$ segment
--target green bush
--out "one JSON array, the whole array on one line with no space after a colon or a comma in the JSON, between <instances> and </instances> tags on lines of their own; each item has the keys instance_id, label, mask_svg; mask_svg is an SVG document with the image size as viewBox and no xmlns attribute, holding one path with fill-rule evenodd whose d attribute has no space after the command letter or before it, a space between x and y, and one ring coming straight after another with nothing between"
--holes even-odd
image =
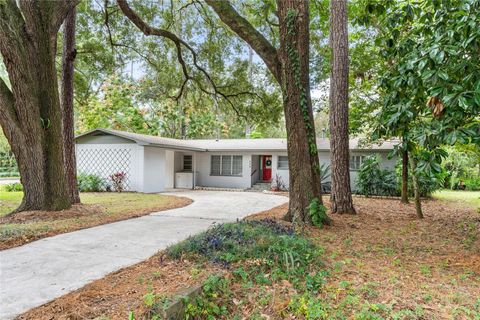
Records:
<instances>
[{"instance_id":1,"label":"green bush","mask_svg":"<svg viewBox=\"0 0 480 320\"><path fill-rule=\"evenodd\" d=\"M4 185L4 190L7 192L18 192L23 191L23 185L20 183L10 183L12 184L8 184Z\"/></svg>"},{"instance_id":2,"label":"green bush","mask_svg":"<svg viewBox=\"0 0 480 320\"><path fill-rule=\"evenodd\" d=\"M192 237L167 249L167 254L174 259L187 258L191 261L203 262L207 260L228 268L232 268L232 277L211 276L204 282L202 291L200 295L186 302L186 319L213 319L224 318L228 315L234 320L231 299L233 293L231 287L242 288L243 294L249 293L251 288L255 287L260 292L275 283L279 283L286 280L301 294L307 291L313 295L320 291L330 274L327 270L319 270L323 265L322 260L323 250L308 239L294 232L293 228L285 226L272 219L266 219L258 221L244 221L219 225L212 228L201 234ZM258 294L258 304L269 302L269 297L262 302L262 293Z\"/></svg>"},{"instance_id":3,"label":"green bush","mask_svg":"<svg viewBox=\"0 0 480 320\"><path fill-rule=\"evenodd\" d=\"M480 177L476 177L478 178L473 178L465 179L464 181L466 189L466 190L473 191L479 191L480 189Z\"/></svg>"},{"instance_id":4,"label":"green bush","mask_svg":"<svg viewBox=\"0 0 480 320\"><path fill-rule=\"evenodd\" d=\"M255 266L255 270L270 270L274 265L277 272L303 272L310 263L318 263L322 252L306 238L297 236L292 228L284 226L270 219L258 221L243 221L235 223L223 224L214 227L201 234L197 235L167 249L168 255L174 258L178 258L183 255L190 254L200 255L213 262L226 267L233 263L253 259L259 259L259 265Z\"/></svg>"},{"instance_id":5,"label":"green bush","mask_svg":"<svg viewBox=\"0 0 480 320\"><path fill-rule=\"evenodd\" d=\"M105 191L107 186L105 179L95 174L79 173L77 177L77 182L78 188L80 192L96 192Z\"/></svg>"},{"instance_id":6,"label":"green bush","mask_svg":"<svg viewBox=\"0 0 480 320\"><path fill-rule=\"evenodd\" d=\"M310 204L308 210L313 225L318 227L322 227L324 223L330 223L328 217L326 213L327 212L327 208L323 205L320 204L319 199L315 198Z\"/></svg>"},{"instance_id":7,"label":"green bush","mask_svg":"<svg viewBox=\"0 0 480 320\"><path fill-rule=\"evenodd\" d=\"M356 184L356 192L363 195L368 196L374 195L381 196L394 196L399 195L399 190L396 173L390 170L380 168L380 161L377 155L373 155L365 158L358 173Z\"/></svg>"},{"instance_id":8,"label":"green bush","mask_svg":"<svg viewBox=\"0 0 480 320\"><path fill-rule=\"evenodd\" d=\"M442 189L444 185L444 180L446 176L445 172L441 172L430 176L420 174L419 178L419 182L420 196L423 197L427 197L431 196L433 192ZM410 178L409 185L410 195L413 196L413 184Z\"/></svg>"}]
</instances>

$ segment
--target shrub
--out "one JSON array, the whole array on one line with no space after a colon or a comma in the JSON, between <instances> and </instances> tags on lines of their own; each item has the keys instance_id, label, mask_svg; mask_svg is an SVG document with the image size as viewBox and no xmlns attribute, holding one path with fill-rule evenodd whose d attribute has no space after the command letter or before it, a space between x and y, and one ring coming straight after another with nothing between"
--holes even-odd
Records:
<instances>
[{"instance_id":1,"label":"shrub","mask_svg":"<svg viewBox=\"0 0 480 320\"><path fill-rule=\"evenodd\" d=\"M433 192L443 188L444 184L444 180L446 176L445 172L441 172L430 176L423 174L419 174L419 181L420 197L426 197L430 196ZM410 178L410 187L409 185L411 196L413 196L413 185Z\"/></svg>"},{"instance_id":2,"label":"shrub","mask_svg":"<svg viewBox=\"0 0 480 320\"><path fill-rule=\"evenodd\" d=\"M393 196L398 195L398 187L396 173L393 171L380 168L380 161L377 155L373 155L365 158L359 171L356 184L356 192L366 196L374 195L383 196Z\"/></svg>"},{"instance_id":3,"label":"shrub","mask_svg":"<svg viewBox=\"0 0 480 320\"><path fill-rule=\"evenodd\" d=\"M113 187L116 192L121 192L125 190L126 173L122 172L118 172L113 174L109 177L113 184Z\"/></svg>"},{"instance_id":4,"label":"shrub","mask_svg":"<svg viewBox=\"0 0 480 320\"><path fill-rule=\"evenodd\" d=\"M177 259L185 256L190 260L201 262L208 260L226 267L233 267L231 276L220 276L212 275L204 282L202 291L199 296L186 301L186 319L211 319L224 318L228 315L232 316L232 298L242 294L241 299L259 298L258 305L268 303L271 298L265 295L263 290L275 283L284 285L285 281L293 286L300 295L307 291L313 295L321 290L330 274L327 270L318 271L319 266L323 266L321 259L323 250L301 235L295 233L293 228L280 223L272 219L266 219L255 221L244 221L219 225L211 228L201 234L191 237L186 240L167 249L167 254L171 257ZM254 297L248 294L255 290Z\"/></svg>"},{"instance_id":5,"label":"shrub","mask_svg":"<svg viewBox=\"0 0 480 320\"><path fill-rule=\"evenodd\" d=\"M466 190L473 191L479 191L480 189L480 177L476 177L478 178L473 178L465 179L464 181L466 189Z\"/></svg>"},{"instance_id":6,"label":"shrub","mask_svg":"<svg viewBox=\"0 0 480 320\"><path fill-rule=\"evenodd\" d=\"M20 183L10 183L12 184L8 184L4 185L4 190L7 192L18 192L23 191L23 185Z\"/></svg>"},{"instance_id":7,"label":"shrub","mask_svg":"<svg viewBox=\"0 0 480 320\"><path fill-rule=\"evenodd\" d=\"M285 183L280 175L276 174L275 178L273 179L271 189L274 191L284 191L288 190L288 189Z\"/></svg>"},{"instance_id":8,"label":"shrub","mask_svg":"<svg viewBox=\"0 0 480 320\"><path fill-rule=\"evenodd\" d=\"M213 262L226 267L233 263L247 260L256 262L253 267L257 271L261 270L270 272L273 266L280 273L303 271L311 262L318 263L321 251L307 239L296 235L293 228L285 226L271 219L256 221L243 221L235 223L223 224L214 227L196 236L191 237L184 241L167 249L167 254L175 259L183 255L190 254L197 254Z\"/></svg>"},{"instance_id":9,"label":"shrub","mask_svg":"<svg viewBox=\"0 0 480 320\"><path fill-rule=\"evenodd\" d=\"M311 220L313 225L318 227L322 227L325 221L329 219L326 214L327 210L325 206L320 204L319 200L315 198L310 204L308 209Z\"/></svg>"},{"instance_id":10,"label":"shrub","mask_svg":"<svg viewBox=\"0 0 480 320\"><path fill-rule=\"evenodd\" d=\"M79 173L77 177L77 182L78 188L80 192L96 192L105 191L107 187L105 179L95 174Z\"/></svg>"}]
</instances>

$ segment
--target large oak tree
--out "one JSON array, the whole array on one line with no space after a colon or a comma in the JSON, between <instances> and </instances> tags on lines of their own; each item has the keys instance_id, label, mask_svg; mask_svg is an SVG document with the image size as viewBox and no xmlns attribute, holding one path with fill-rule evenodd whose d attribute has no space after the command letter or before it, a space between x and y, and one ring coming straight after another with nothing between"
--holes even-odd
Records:
<instances>
[{"instance_id":1,"label":"large oak tree","mask_svg":"<svg viewBox=\"0 0 480 320\"><path fill-rule=\"evenodd\" d=\"M18 210L60 210L70 207L72 202L66 175L63 145L62 112L59 94L55 61L58 31L68 13L75 7L78 1L28 1L2 0L0 4L0 50L8 75L11 88L4 81L0 79L0 124L10 144L17 161L24 190L24 197Z\"/></svg>"}]
</instances>

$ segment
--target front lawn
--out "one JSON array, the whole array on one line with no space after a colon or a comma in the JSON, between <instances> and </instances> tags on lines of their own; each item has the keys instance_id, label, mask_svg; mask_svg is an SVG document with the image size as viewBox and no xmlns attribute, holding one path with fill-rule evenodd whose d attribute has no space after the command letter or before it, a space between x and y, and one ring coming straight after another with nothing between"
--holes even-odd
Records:
<instances>
[{"instance_id":1,"label":"front lawn","mask_svg":"<svg viewBox=\"0 0 480 320\"><path fill-rule=\"evenodd\" d=\"M451 202L457 202L460 204L468 204L472 205L476 207L480 207L480 191L466 191L450 190L444 189L446 190L441 190L434 193L433 197L437 199L450 201Z\"/></svg>"},{"instance_id":2,"label":"front lawn","mask_svg":"<svg viewBox=\"0 0 480 320\"><path fill-rule=\"evenodd\" d=\"M141 216L154 212L184 206L192 202L186 198L154 194L128 193L81 193L82 204L74 206L70 209L57 212L47 212L39 211L25 212L6 217L5 215L15 209L21 201L23 192L10 192L0 191L0 250L18 246L34 240L58 234Z\"/></svg>"},{"instance_id":3,"label":"front lawn","mask_svg":"<svg viewBox=\"0 0 480 320\"><path fill-rule=\"evenodd\" d=\"M333 225L322 229L309 228L302 234L294 233L290 225L280 220L289 206L284 205L251 217L246 221L218 226L178 244L144 262L111 274L84 287L26 313L19 319L37 319L46 314L54 318L62 318L74 313L81 318L127 319L131 313L133 319L155 319L174 297L177 290L200 283L204 284L203 291L198 298L188 301L187 309L188 319L353 319L358 320L405 319L480 319L480 223L477 211L467 206L435 200L424 201L425 220L416 220L414 204L404 205L397 200L354 197L358 215L332 215Z\"/></svg>"}]
</instances>

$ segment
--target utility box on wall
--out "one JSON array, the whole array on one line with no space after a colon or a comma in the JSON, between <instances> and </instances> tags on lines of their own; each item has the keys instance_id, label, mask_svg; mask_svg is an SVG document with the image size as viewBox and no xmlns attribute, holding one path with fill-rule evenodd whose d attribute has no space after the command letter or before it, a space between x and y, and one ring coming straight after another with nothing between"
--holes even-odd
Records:
<instances>
[{"instance_id":1,"label":"utility box on wall","mask_svg":"<svg viewBox=\"0 0 480 320\"><path fill-rule=\"evenodd\" d=\"M193 178L194 173L192 172L178 172L176 173L175 174L175 188L193 189Z\"/></svg>"}]
</instances>

